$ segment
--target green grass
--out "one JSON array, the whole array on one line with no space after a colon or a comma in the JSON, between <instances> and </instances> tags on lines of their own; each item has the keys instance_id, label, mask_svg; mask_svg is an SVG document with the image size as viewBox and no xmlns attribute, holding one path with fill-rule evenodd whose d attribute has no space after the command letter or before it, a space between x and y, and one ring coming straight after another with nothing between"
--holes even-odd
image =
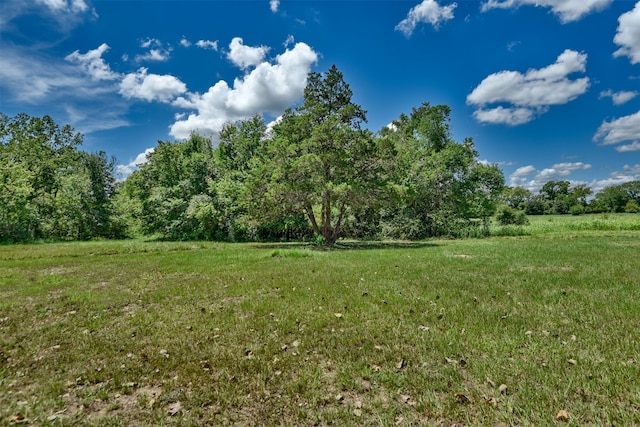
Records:
<instances>
[{"instance_id":1,"label":"green grass","mask_svg":"<svg viewBox=\"0 0 640 427\"><path fill-rule=\"evenodd\" d=\"M277 245L147 242L137 241L0 246L0 425L26 422L38 425L500 425L639 425L640 417L640 232L630 226L581 229L579 224L597 219L579 216L571 226L555 218L541 217L530 225L532 235L461 241L343 243L332 251L296 244ZM568 422L555 420L560 409L568 411Z\"/></svg>"}]
</instances>

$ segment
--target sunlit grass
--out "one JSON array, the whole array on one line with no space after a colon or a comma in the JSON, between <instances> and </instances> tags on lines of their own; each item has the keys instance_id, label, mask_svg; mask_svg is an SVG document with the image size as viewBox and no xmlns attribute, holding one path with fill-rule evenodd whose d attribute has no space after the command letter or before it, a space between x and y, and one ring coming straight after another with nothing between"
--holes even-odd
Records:
<instances>
[{"instance_id":1,"label":"sunlit grass","mask_svg":"<svg viewBox=\"0 0 640 427\"><path fill-rule=\"evenodd\" d=\"M547 425L557 423L558 410L568 411L568 425L640 425L640 233L625 225L625 231L546 229L525 236L456 241L343 243L331 251L297 244L280 245L146 242L136 241L12 246L0 247L0 425L27 421L39 425ZM542 230L535 220L529 227Z\"/></svg>"}]
</instances>

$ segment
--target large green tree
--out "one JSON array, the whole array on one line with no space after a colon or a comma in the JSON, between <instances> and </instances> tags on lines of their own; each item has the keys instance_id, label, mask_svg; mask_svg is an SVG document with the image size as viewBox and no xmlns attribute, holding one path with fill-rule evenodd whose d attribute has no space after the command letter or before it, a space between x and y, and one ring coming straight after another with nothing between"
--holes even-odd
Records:
<instances>
[{"instance_id":1,"label":"large green tree","mask_svg":"<svg viewBox=\"0 0 640 427\"><path fill-rule=\"evenodd\" d=\"M388 207L383 215L383 233L389 237L418 238L449 234L456 235L459 229L468 225L471 218L486 218L493 214L504 183L503 173L494 165L489 166L479 163L473 142L469 137L459 144L453 139L450 129L450 108L445 105L432 105L425 103L413 109L409 116L403 114L389 126L381 130L381 138L389 142L396 153L393 170L394 180L402 195L401 202Z\"/></svg>"},{"instance_id":2,"label":"large green tree","mask_svg":"<svg viewBox=\"0 0 640 427\"><path fill-rule=\"evenodd\" d=\"M22 113L10 118L0 112L0 240L25 241L36 239L86 239L94 237L113 237L120 234L121 229L112 221L112 197L115 183L113 175L114 160L107 158L104 152L92 154L79 150L84 138L68 125L60 127L50 116L32 117Z\"/></svg>"},{"instance_id":3,"label":"large green tree","mask_svg":"<svg viewBox=\"0 0 640 427\"><path fill-rule=\"evenodd\" d=\"M129 221L134 225L134 229L146 234L158 234L164 238L177 239L219 239L223 225L216 198L215 190L212 186L218 175L214 157L214 151L210 139L193 133L187 141L177 142L159 141L157 147L147 157L147 161L130 175L120 190L122 194L119 198L120 212L129 211Z\"/></svg>"},{"instance_id":4,"label":"large green tree","mask_svg":"<svg viewBox=\"0 0 640 427\"><path fill-rule=\"evenodd\" d=\"M366 121L366 112L352 101L352 91L337 68L333 66L324 74L310 72L305 90L303 104L294 110L288 109L273 129L265 148L261 164L256 167L252 182L261 189L262 197L261 211L281 216L288 213L304 213L316 234L323 237L327 244L332 244L340 237L344 221L350 210L366 205L374 205L384 198L389 180L383 149L370 131L361 128L361 124Z\"/></svg>"}]
</instances>

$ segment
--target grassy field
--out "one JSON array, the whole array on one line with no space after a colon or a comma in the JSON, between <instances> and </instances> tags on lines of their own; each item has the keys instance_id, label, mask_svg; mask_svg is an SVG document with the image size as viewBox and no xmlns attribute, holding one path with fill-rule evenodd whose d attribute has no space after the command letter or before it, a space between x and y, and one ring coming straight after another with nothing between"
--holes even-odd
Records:
<instances>
[{"instance_id":1,"label":"grassy field","mask_svg":"<svg viewBox=\"0 0 640 427\"><path fill-rule=\"evenodd\" d=\"M493 425L640 425L640 216L533 217L525 236L453 241L345 243L329 251L301 245L178 243L132 241L0 246L0 425L340 425Z\"/></svg>"}]
</instances>

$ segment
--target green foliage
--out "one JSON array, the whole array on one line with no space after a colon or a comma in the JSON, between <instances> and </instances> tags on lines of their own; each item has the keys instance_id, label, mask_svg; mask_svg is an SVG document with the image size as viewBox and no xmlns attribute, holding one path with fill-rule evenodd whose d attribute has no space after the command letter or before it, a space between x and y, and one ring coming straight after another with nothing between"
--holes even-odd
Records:
<instances>
[{"instance_id":1,"label":"green foliage","mask_svg":"<svg viewBox=\"0 0 640 427\"><path fill-rule=\"evenodd\" d=\"M580 204L576 204L571 207L569 211L570 214L575 216L584 214L585 212L585 208L584 206Z\"/></svg>"},{"instance_id":2,"label":"green foliage","mask_svg":"<svg viewBox=\"0 0 640 427\"><path fill-rule=\"evenodd\" d=\"M504 178L501 171L495 166L486 166L476 161L477 155L472 139L468 138L461 144L454 141L449 128L450 108L445 105L432 106L425 102L420 108L414 108L410 116L403 114L389 126L381 131L380 139L392 147L395 153L393 171L399 200L381 213L381 232L385 237L414 239L435 236L456 235L474 223L468 222L472 218L487 218L495 212L496 203L504 185Z\"/></svg>"},{"instance_id":3,"label":"green foliage","mask_svg":"<svg viewBox=\"0 0 640 427\"><path fill-rule=\"evenodd\" d=\"M592 212L625 212L627 205L629 201L634 201L638 204L640 204L640 181L632 181L621 185L611 186L605 188L595 195L595 197L591 204L593 207Z\"/></svg>"},{"instance_id":4,"label":"green foliage","mask_svg":"<svg viewBox=\"0 0 640 427\"><path fill-rule=\"evenodd\" d=\"M532 197L526 205L525 211L527 215L543 215L549 211L549 204L545 197L541 195L537 195Z\"/></svg>"},{"instance_id":5,"label":"green foliage","mask_svg":"<svg viewBox=\"0 0 640 427\"><path fill-rule=\"evenodd\" d=\"M531 201L533 196L530 190L526 189L522 187L505 187L502 193L501 197L501 201L507 205L517 210L525 210Z\"/></svg>"},{"instance_id":6,"label":"green foliage","mask_svg":"<svg viewBox=\"0 0 640 427\"><path fill-rule=\"evenodd\" d=\"M130 207L129 214L132 223L139 224L137 228L145 234L158 234L164 238L177 240L210 239L217 238L224 223L218 208L216 193L210 191L209 183L216 178L217 173L211 140L193 133L187 141L174 143L158 141L158 145L148 157L148 161L130 175L121 190L123 196L119 201L124 205Z\"/></svg>"},{"instance_id":7,"label":"green foliage","mask_svg":"<svg viewBox=\"0 0 640 427\"><path fill-rule=\"evenodd\" d=\"M372 206L384 198L388 179L384 153L371 133L361 128L361 123L366 120L366 112L351 101L352 92L335 65L325 75L310 72L304 94L304 103L295 110L287 110L266 141L265 152L253 171L251 192L260 202L253 211L260 215L276 217L302 213L307 217L315 234L322 236L328 244L332 244L340 237L349 209L365 206Z\"/></svg>"},{"instance_id":8,"label":"green foliage","mask_svg":"<svg viewBox=\"0 0 640 427\"><path fill-rule=\"evenodd\" d=\"M114 162L103 153L89 154L78 149L83 137L68 126L60 128L50 117L32 118L23 114L10 118L0 113L0 241L26 241L38 239L82 239L144 235L174 240L321 240L329 246L341 237L365 239L421 239L433 237L484 237L490 235L490 219L495 213L497 221L504 226L528 224L528 215L604 212L637 212L640 201L640 180L606 188L588 202L593 190L584 185L572 186L569 181L547 181L537 195L521 187L506 187L502 171L495 165L480 163L472 138L459 143L451 138L449 106L424 103L375 134L362 128L367 113L352 101L352 91L335 65L324 74L310 72L302 106L288 110L270 130L259 116L224 125L217 137L217 146L208 138L193 133L186 141L160 142L145 162L122 183L116 183L113 176Z\"/></svg>"},{"instance_id":9,"label":"green foliage","mask_svg":"<svg viewBox=\"0 0 640 427\"><path fill-rule=\"evenodd\" d=\"M511 207L507 205L501 205L498 209L495 217L499 224L504 226L511 225L519 225L517 226L527 225L529 221L524 211L518 211Z\"/></svg>"},{"instance_id":10,"label":"green foliage","mask_svg":"<svg viewBox=\"0 0 640 427\"><path fill-rule=\"evenodd\" d=\"M112 199L115 190L114 159L108 159L104 152L92 154L79 150L83 137L68 125L59 127L49 115L41 118L20 114L12 118L0 113L0 241L30 241L38 239L88 239L96 237L121 237L124 231L121 223L115 220Z\"/></svg>"}]
</instances>

